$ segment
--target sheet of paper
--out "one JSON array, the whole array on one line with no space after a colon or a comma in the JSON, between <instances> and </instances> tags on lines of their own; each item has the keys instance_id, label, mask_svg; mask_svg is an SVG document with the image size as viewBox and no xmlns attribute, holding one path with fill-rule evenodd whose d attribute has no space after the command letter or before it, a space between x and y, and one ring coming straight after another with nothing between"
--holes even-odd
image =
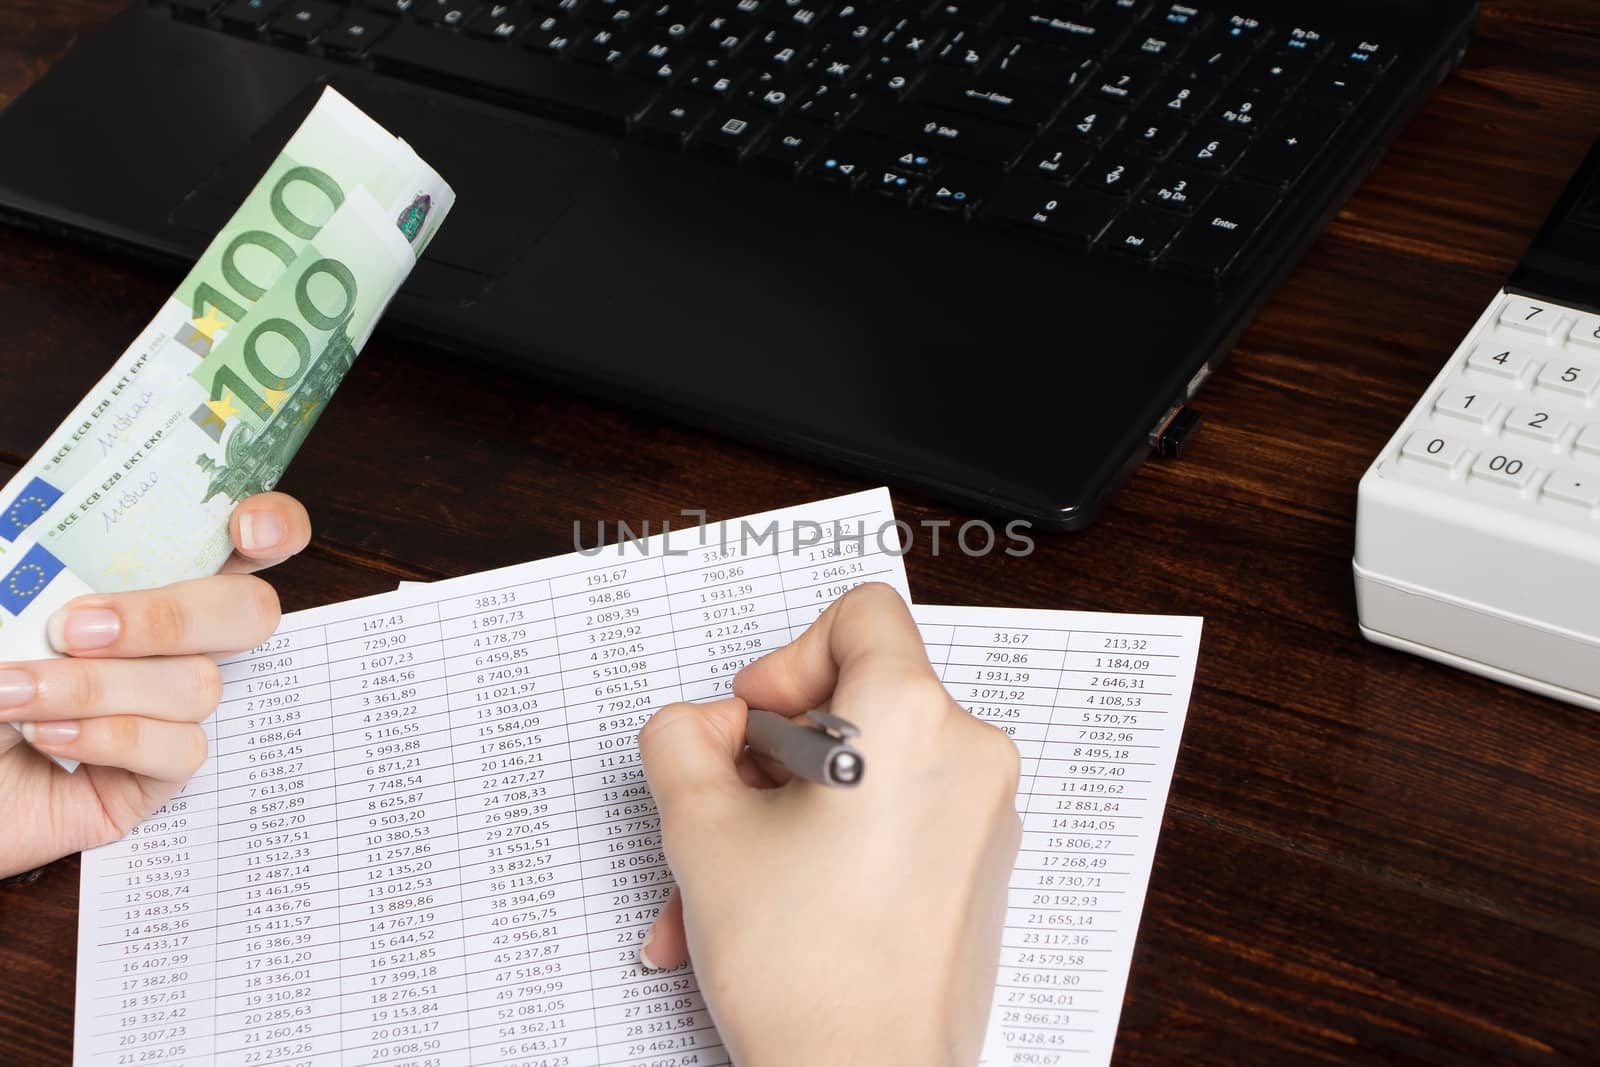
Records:
<instances>
[{"instance_id":1,"label":"sheet of paper","mask_svg":"<svg viewBox=\"0 0 1600 1067\"><path fill-rule=\"evenodd\" d=\"M636 966L637 946L671 886L633 738L653 707L723 693L737 667L799 633L838 593L863 580L885 580L906 592L886 492L874 491L588 556L567 556L290 615L269 642L226 665L226 699L212 723L213 757L184 793L123 841L83 857L75 1059L76 1064L500 1064L683 1067L728 1063L687 968L653 975ZM1019 805L1026 818L986 1063L1106 1063L1192 676L1199 621L927 607L917 610L934 661L962 703L1013 732L1025 759Z\"/></svg>"}]
</instances>

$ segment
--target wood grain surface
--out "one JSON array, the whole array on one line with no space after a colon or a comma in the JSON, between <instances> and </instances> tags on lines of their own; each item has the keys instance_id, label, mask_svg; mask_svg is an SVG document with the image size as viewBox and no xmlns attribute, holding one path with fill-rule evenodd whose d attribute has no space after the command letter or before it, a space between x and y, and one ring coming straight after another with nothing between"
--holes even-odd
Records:
<instances>
[{"instance_id":1,"label":"wood grain surface","mask_svg":"<svg viewBox=\"0 0 1600 1067\"><path fill-rule=\"evenodd\" d=\"M1463 68L1445 83L1254 324L1200 398L1208 421L1182 463L1149 462L1096 526L1081 535L1041 535L1031 557L931 555L924 537L907 558L913 594L923 602L1203 614L1206 620L1199 674L1122 1018L1117 1066L1600 1064L1600 717L1365 643L1357 633L1350 565L1357 479L1505 277L1600 129L1600 3L1591 0L1485 2L1480 32ZM867 487L841 474L471 366L379 336L357 364L283 485L306 501L319 527L312 549L275 575L289 610L392 588L396 579L448 576L571 550L574 522L674 519L687 506L724 518ZM0 344L6 380L29 388L0 392L0 476L19 466L172 289L172 276L51 239L0 227ZM0 1064L66 1063L71 1055L78 862L58 862L34 885L0 891ZM117 0L3 0L0 4L0 106L118 9ZM895 493L903 519L963 521L967 516L920 496Z\"/></svg>"}]
</instances>

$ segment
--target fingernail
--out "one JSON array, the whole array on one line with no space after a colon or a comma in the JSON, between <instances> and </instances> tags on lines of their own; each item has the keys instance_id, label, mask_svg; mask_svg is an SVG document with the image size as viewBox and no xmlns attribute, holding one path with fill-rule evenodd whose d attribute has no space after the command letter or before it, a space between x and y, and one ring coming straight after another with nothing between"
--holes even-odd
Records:
<instances>
[{"instance_id":1,"label":"fingernail","mask_svg":"<svg viewBox=\"0 0 1600 1067\"><path fill-rule=\"evenodd\" d=\"M58 651L65 653L102 648L114 642L120 631L120 618L109 608L63 608L54 613L47 622L47 636L52 646Z\"/></svg>"},{"instance_id":2,"label":"fingernail","mask_svg":"<svg viewBox=\"0 0 1600 1067\"><path fill-rule=\"evenodd\" d=\"M660 966L649 957L648 950L655 938L655 930L653 926L639 949L639 960L642 966L649 970L661 970Z\"/></svg>"},{"instance_id":3,"label":"fingernail","mask_svg":"<svg viewBox=\"0 0 1600 1067\"><path fill-rule=\"evenodd\" d=\"M30 673L18 670L0 670L0 709L10 709L26 704L32 700L36 693L36 684Z\"/></svg>"},{"instance_id":4,"label":"fingernail","mask_svg":"<svg viewBox=\"0 0 1600 1067\"><path fill-rule=\"evenodd\" d=\"M80 732L79 722L74 721L50 721L22 724L23 737L32 745L49 747L64 745L76 740Z\"/></svg>"},{"instance_id":5,"label":"fingernail","mask_svg":"<svg viewBox=\"0 0 1600 1067\"><path fill-rule=\"evenodd\" d=\"M264 551L277 546L283 539L286 533L286 525L280 516L270 511L243 511L240 515L239 523L240 547L246 551Z\"/></svg>"}]
</instances>

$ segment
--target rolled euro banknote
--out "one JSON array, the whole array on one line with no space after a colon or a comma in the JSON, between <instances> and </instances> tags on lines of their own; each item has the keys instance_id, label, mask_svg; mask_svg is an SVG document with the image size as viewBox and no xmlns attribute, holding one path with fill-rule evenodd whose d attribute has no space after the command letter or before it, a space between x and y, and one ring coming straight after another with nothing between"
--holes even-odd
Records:
<instances>
[{"instance_id":1,"label":"rolled euro banknote","mask_svg":"<svg viewBox=\"0 0 1600 1067\"><path fill-rule=\"evenodd\" d=\"M126 433L71 485L41 504L40 513L13 540L0 572L0 660L54 657L45 633L48 616L77 594L152 587L216 572L231 550L228 519L238 499L274 487L415 262L414 244L424 232L434 233L455 199L449 187L426 165L409 167L406 190L382 206L364 186L342 191L341 203L327 223L305 242L281 276L186 374L151 396L138 415L138 433Z\"/></svg>"},{"instance_id":2,"label":"rolled euro banknote","mask_svg":"<svg viewBox=\"0 0 1600 1067\"><path fill-rule=\"evenodd\" d=\"M327 88L263 177L145 329L0 492L0 560L8 554L9 545L94 466L146 432L158 412L158 397L205 359L227 332L239 328L356 187L363 188L393 218L407 212L415 229L408 246L419 257L452 204L453 193L415 152L333 90Z\"/></svg>"}]
</instances>

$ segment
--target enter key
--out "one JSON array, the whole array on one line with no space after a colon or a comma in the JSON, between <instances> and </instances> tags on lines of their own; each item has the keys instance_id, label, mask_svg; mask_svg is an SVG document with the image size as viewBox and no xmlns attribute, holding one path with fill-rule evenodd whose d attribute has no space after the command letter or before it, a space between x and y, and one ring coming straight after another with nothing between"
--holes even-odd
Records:
<instances>
[{"instance_id":1,"label":"enter key","mask_svg":"<svg viewBox=\"0 0 1600 1067\"><path fill-rule=\"evenodd\" d=\"M1002 75L968 76L959 71L938 71L928 77L918 89L913 98L930 105L977 116L1001 123L1037 129L1052 117L1060 97L1040 86Z\"/></svg>"}]
</instances>

